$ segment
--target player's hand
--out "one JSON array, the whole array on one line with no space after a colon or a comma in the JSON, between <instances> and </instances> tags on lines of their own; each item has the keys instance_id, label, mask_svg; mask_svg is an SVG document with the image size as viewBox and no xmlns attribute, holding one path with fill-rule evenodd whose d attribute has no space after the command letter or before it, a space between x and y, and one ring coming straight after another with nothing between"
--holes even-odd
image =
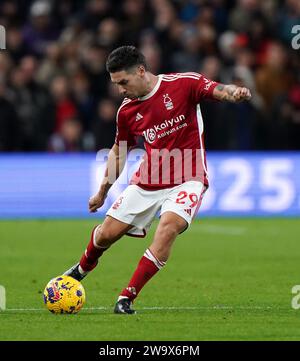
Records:
<instances>
[{"instance_id":1,"label":"player's hand","mask_svg":"<svg viewBox=\"0 0 300 361\"><path fill-rule=\"evenodd\" d=\"M232 97L233 97L235 102L240 102L246 100L250 100L251 98L251 93L249 89L244 87L239 87L233 92Z\"/></svg>"},{"instance_id":2,"label":"player's hand","mask_svg":"<svg viewBox=\"0 0 300 361\"><path fill-rule=\"evenodd\" d=\"M93 213L97 212L97 209L101 207L104 203L106 198L106 195L102 195L97 193L96 195L92 196L89 200L89 210L92 214Z\"/></svg>"}]
</instances>

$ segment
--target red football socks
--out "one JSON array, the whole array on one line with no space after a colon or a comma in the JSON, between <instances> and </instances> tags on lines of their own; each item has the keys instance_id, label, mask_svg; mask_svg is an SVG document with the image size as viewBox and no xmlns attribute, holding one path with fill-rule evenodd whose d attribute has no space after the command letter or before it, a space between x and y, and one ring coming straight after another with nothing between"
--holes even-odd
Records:
<instances>
[{"instance_id":1,"label":"red football socks","mask_svg":"<svg viewBox=\"0 0 300 361\"><path fill-rule=\"evenodd\" d=\"M124 298L129 298L132 302L136 298L139 293L146 283L165 265L165 262L160 261L153 255L149 249L147 249L140 261L127 287L120 293L119 299Z\"/></svg>"},{"instance_id":2,"label":"red football socks","mask_svg":"<svg viewBox=\"0 0 300 361\"><path fill-rule=\"evenodd\" d=\"M80 266L83 271L84 272L88 272L94 269L97 265L99 257L102 255L107 248L99 247L95 242L95 237L97 229L102 225L99 225L94 228L92 232L90 241L85 251L80 260Z\"/></svg>"}]
</instances>

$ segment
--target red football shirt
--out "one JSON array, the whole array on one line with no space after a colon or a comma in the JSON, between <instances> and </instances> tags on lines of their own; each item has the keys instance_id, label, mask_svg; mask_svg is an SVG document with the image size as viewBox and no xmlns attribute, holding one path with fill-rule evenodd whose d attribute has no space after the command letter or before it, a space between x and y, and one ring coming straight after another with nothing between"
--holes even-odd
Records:
<instances>
[{"instance_id":1,"label":"red football shirt","mask_svg":"<svg viewBox=\"0 0 300 361\"><path fill-rule=\"evenodd\" d=\"M138 171L133 176L130 184L136 184L146 190L156 190L174 186L190 180L197 180L208 185L206 160L203 131L203 121L199 103L204 99L212 99L213 90L219 83L209 80L199 73L189 72L187 73L164 74L158 75L158 82L150 93L145 96L133 100L125 98L117 113L117 130L115 143L119 145L121 141L126 142L128 147L135 146L137 136L143 136L146 153Z\"/></svg>"}]
</instances>

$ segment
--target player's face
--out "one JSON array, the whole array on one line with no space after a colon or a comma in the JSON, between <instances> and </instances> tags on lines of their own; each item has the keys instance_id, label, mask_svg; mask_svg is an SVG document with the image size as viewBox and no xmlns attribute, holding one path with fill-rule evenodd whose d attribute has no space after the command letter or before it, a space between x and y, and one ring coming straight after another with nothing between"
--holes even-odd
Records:
<instances>
[{"instance_id":1,"label":"player's face","mask_svg":"<svg viewBox=\"0 0 300 361\"><path fill-rule=\"evenodd\" d=\"M145 71L144 67L140 66L133 69L129 71L123 70L118 72L110 73L111 81L116 84L120 93L121 94L128 98L133 99L137 98L144 95L145 85Z\"/></svg>"}]
</instances>

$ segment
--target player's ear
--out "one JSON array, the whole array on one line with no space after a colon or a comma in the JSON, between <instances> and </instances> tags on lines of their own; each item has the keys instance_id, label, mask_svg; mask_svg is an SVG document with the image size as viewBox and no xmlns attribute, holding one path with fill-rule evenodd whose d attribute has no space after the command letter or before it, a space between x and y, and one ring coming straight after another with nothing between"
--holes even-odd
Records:
<instances>
[{"instance_id":1,"label":"player's ear","mask_svg":"<svg viewBox=\"0 0 300 361\"><path fill-rule=\"evenodd\" d=\"M140 77L143 77L144 76L146 71L143 65L139 65L137 69L137 72Z\"/></svg>"}]
</instances>

